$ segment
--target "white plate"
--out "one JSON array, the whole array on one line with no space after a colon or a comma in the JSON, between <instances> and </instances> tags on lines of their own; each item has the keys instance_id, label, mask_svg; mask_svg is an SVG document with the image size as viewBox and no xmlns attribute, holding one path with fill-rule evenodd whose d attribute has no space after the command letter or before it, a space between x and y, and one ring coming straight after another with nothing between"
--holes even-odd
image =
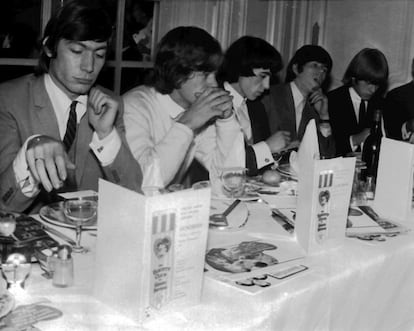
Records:
<instances>
[{"instance_id":1,"label":"white plate","mask_svg":"<svg viewBox=\"0 0 414 331\"><path fill-rule=\"evenodd\" d=\"M240 202L230 213L227 217L228 226L224 227L220 226L221 227L210 226L210 229L216 231L237 231L242 230L248 219L249 213L247 206L244 202ZM234 201L212 200L210 208L210 215L223 213L228 206Z\"/></svg>"},{"instance_id":2,"label":"white plate","mask_svg":"<svg viewBox=\"0 0 414 331\"><path fill-rule=\"evenodd\" d=\"M12 294L8 292L5 292L0 295L0 318L4 317L5 316L13 309L15 304L15 300Z\"/></svg>"},{"instance_id":3,"label":"white plate","mask_svg":"<svg viewBox=\"0 0 414 331\"><path fill-rule=\"evenodd\" d=\"M40 217L47 222L55 225L64 227L69 228L75 228L75 224L66 218L63 211L63 201L54 203L42 207L39 212ZM97 218L96 216L89 221L82 224L82 228L86 230L97 230Z\"/></svg>"}]
</instances>

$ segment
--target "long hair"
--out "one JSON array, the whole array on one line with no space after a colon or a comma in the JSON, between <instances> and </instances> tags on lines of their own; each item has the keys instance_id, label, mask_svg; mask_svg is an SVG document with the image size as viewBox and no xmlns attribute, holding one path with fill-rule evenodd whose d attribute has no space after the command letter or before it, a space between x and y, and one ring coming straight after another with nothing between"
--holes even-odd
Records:
<instances>
[{"instance_id":1,"label":"long hair","mask_svg":"<svg viewBox=\"0 0 414 331\"><path fill-rule=\"evenodd\" d=\"M352 85L353 80L363 80L379 86L380 89L384 89L388 81L388 71L389 73L388 64L385 55L377 49L369 48L364 48L353 57L346 70L342 81L347 87Z\"/></svg>"},{"instance_id":2,"label":"long hair","mask_svg":"<svg viewBox=\"0 0 414 331\"><path fill-rule=\"evenodd\" d=\"M87 0L73 0L68 2L62 7L58 11L49 21L45 29L42 41L42 48L40 54L39 61L34 73L38 75L48 72L50 61L47 51L52 53L52 57L56 57L57 47L60 40L65 39L75 41L82 41L91 40L99 42L109 41L112 34L112 21L106 9L100 5L99 1Z\"/></svg>"},{"instance_id":3,"label":"long hair","mask_svg":"<svg viewBox=\"0 0 414 331\"><path fill-rule=\"evenodd\" d=\"M222 59L222 52L221 47L217 40L204 30L197 27L188 26L186 27L182 26L170 30L161 40L157 48L154 65L154 79L153 84L156 90L163 94L169 94L175 89L179 89L193 72L198 71L209 73L216 71L221 63Z\"/></svg>"},{"instance_id":4,"label":"long hair","mask_svg":"<svg viewBox=\"0 0 414 331\"><path fill-rule=\"evenodd\" d=\"M270 44L266 41L262 39L250 36L243 36L231 44L225 53L223 63L217 75L217 79L221 84L225 81L232 83L237 82L240 76L245 77L254 76L253 69L270 69L272 75L276 75L282 68L282 58L279 52Z\"/></svg>"}]
</instances>

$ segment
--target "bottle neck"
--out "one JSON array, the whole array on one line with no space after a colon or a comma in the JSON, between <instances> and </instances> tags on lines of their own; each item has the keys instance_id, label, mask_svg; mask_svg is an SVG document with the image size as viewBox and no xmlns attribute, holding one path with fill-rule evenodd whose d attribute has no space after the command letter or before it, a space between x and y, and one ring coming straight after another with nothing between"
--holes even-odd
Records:
<instances>
[{"instance_id":1,"label":"bottle neck","mask_svg":"<svg viewBox=\"0 0 414 331\"><path fill-rule=\"evenodd\" d=\"M380 110L376 110L374 114L374 117L373 122L371 128L371 133L380 134L381 132L381 112Z\"/></svg>"}]
</instances>

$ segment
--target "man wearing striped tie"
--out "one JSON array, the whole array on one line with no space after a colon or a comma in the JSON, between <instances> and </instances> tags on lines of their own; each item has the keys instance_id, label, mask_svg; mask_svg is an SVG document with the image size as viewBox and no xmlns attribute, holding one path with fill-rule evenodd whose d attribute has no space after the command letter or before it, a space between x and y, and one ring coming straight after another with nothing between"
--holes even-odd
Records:
<instances>
[{"instance_id":1,"label":"man wearing striped tie","mask_svg":"<svg viewBox=\"0 0 414 331\"><path fill-rule=\"evenodd\" d=\"M22 77L0 86L0 208L17 211L33 212L40 206L49 202L55 191L81 190L88 189L97 190L98 178L103 178L135 190L140 190L142 177L140 167L135 161L125 141L120 104L112 92L93 86L104 64L109 41L112 33L112 22L108 14L98 1L75 0L66 3L49 22L45 29L39 63L35 74Z\"/></svg>"}]
</instances>

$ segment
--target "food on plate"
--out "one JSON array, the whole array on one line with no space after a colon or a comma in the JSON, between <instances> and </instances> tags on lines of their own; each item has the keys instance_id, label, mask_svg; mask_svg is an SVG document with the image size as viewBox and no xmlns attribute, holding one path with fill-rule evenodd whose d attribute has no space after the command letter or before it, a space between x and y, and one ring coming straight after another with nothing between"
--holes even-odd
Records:
<instances>
[{"instance_id":1,"label":"food on plate","mask_svg":"<svg viewBox=\"0 0 414 331\"><path fill-rule=\"evenodd\" d=\"M281 175L275 170L265 170L262 176L262 180L265 184L272 185L274 186L279 184L281 180Z\"/></svg>"}]
</instances>

